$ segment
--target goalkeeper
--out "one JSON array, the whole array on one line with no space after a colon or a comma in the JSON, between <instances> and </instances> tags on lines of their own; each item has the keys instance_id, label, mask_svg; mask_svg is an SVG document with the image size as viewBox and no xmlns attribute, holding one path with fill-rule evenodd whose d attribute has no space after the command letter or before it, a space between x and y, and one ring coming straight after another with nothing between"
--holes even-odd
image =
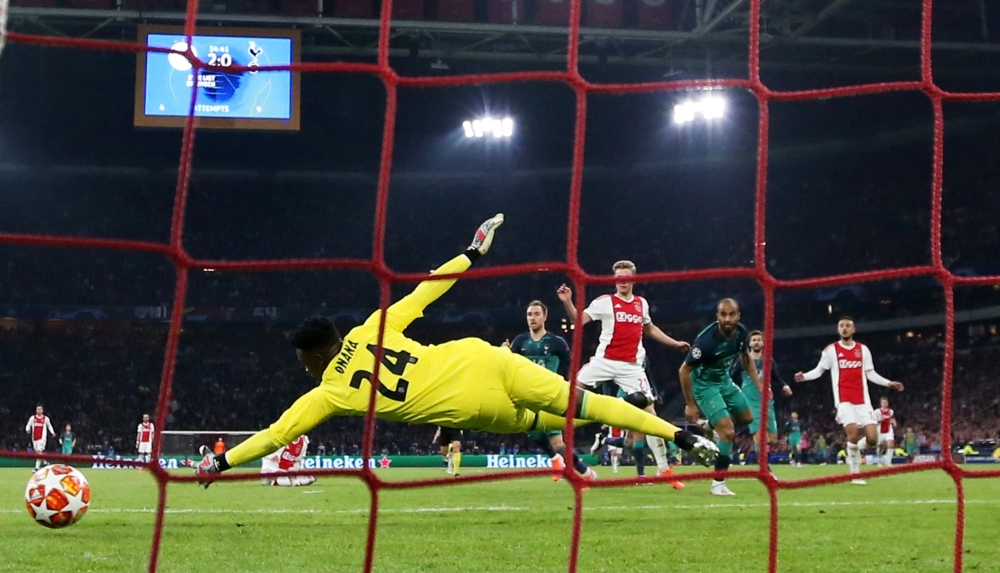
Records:
<instances>
[{"instance_id":1,"label":"goalkeeper","mask_svg":"<svg viewBox=\"0 0 1000 573\"><path fill-rule=\"evenodd\" d=\"M558 375L503 347L495 347L480 339L468 338L428 347L406 337L403 331L456 282L456 278L422 281L413 292L388 308L386 313L381 364L374 409L379 419L506 434L564 429L572 386ZM328 318L311 318L295 333L293 341L298 359L321 384L301 397L270 426L218 457L202 448L203 459L195 469L207 488L211 475L264 457L334 416L364 416L368 409L382 312L377 311L342 339ZM578 390L574 417L582 423L598 422L674 441L703 465L711 464L718 452L716 445L618 399ZM469 248L431 273L452 274L464 272L489 249L496 230L504 221L502 213L481 224Z\"/></svg>"}]
</instances>

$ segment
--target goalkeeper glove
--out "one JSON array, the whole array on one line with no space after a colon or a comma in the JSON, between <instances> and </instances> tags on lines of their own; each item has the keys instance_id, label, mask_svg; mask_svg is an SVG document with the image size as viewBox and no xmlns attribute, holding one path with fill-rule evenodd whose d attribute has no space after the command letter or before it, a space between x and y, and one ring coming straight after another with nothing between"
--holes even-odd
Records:
<instances>
[{"instance_id":1,"label":"goalkeeper glove","mask_svg":"<svg viewBox=\"0 0 1000 573\"><path fill-rule=\"evenodd\" d=\"M469 248L470 251L476 251L479 255L483 255L487 253L492 243L496 229L504 223L504 215L501 213L498 214L482 223L477 231Z\"/></svg>"}]
</instances>

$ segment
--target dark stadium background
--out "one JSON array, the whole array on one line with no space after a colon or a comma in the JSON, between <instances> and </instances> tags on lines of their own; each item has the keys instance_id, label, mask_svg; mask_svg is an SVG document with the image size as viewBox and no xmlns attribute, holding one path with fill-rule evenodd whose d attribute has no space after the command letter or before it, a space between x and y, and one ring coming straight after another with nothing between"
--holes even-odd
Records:
<instances>
[{"instance_id":1,"label":"dark stadium background","mask_svg":"<svg viewBox=\"0 0 1000 573\"><path fill-rule=\"evenodd\" d=\"M395 272L424 272L463 249L478 221L501 210L508 218L485 265L565 260L574 115L574 91L560 83L518 83L457 88L401 89L387 222L386 261ZM128 450L141 413L155 410L174 270L165 257L103 250L0 247L0 447L24 449L23 424L36 402L44 403L57 428L73 422L85 451ZM180 132L133 128L134 54L55 49L8 44L0 63L0 231L167 241L176 180ZM644 272L752 265L757 105L750 93L726 89L727 115L713 126L671 124L671 107L692 94L671 92L588 97L586 167L583 184L579 252L581 265L592 274L609 274L613 261L629 257ZM926 95L914 92L771 105L767 230L768 270L783 280L930 263L932 109ZM200 258L370 257L385 93L376 77L306 73L302 82L301 133L198 132L184 240L188 252ZM312 383L295 361L287 335L301 319L316 313L335 316L345 329L378 306L375 278L361 272L203 273L193 271L168 429L255 430L268 423ZM882 374L906 382L908 391L892 399L899 420L938 441L943 293L932 277L778 293L776 356L785 378L813 366L841 314L853 314ZM997 244L1000 106L990 103L946 104L943 250L949 270L969 275L1000 274ZM543 273L461 282L411 332L424 343L475 334L497 344L524 330L523 307L535 297L550 305L549 329L557 330L564 315L554 294L564 276ZM995 438L1000 410L994 389L1000 355L1000 285L957 290L957 311L978 311L957 326L954 443ZM821 57L802 48L799 62L764 51L762 80L775 90L919 78L917 50L830 51ZM688 341L711 320L716 299L732 295L742 303L747 327L759 328L763 315L761 289L750 279L642 284L636 290L651 300L654 320L671 335ZM584 77L599 82L745 76L745 46L734 44L726 51L632 67L585 62ZM919 38L919 14L876 1L867 9L854 6L818 28L824 36L904 42ZM996 51L936 53L935 80L948 90L969 91L997 89L1000 66ZM449 60L447 72L432 67L415 39L410 55L392 58L400 75L449 74L559 68L531 61ZM793 407L803 413L807 433L833 431L828 385L817 381L777 404L781 423ZM652 376L663 396L662 415L680 416L676 371L682 357L649 343ZM459 123L486 111L514 116L517 130L509 143L463 139ZM428 451L433 429L380 424L375 451ZM935 40L984 44L969 14L942 9ZM360 444L360 421L330 422L313 433L313 442L348 451ZM133 39L135 22L127 20L101 31L109 38ZM329 61L314 37L306 61ZM500 438L482 436L477 443L486 452L499 448ZM588 330L586 356L597 337Z\"/></svg>"}]
</instances>

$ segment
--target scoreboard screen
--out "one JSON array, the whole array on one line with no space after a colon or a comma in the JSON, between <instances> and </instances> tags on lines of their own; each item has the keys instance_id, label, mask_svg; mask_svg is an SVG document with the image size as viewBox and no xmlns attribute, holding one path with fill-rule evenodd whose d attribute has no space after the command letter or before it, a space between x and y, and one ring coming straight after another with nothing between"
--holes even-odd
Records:
<instances>
[{"instance_id":1,"label":"scoreboard screen","mask_svg":"<svg viewBox=\"0 0 1000 573\"><path fill-rule=\"evenodd\" d=\"M189 60L183 55L174 53L148 52L138 54L134 124L143 127L182 127L190 109L192 89L196 91L195 108L196 126L207 128L298 130L300 125L299 110L299 74L287 71L257 71L256 67L286 65L298 62L299 32L294 30L242 29L211 28L192 37L190 48L195 57L209 66L196 71ZM184 51L188 49L187 39L180 28L141 26L138 37L146 46ZM241 71L233 66L250 68Z\"/></svg>"}]
</instances>

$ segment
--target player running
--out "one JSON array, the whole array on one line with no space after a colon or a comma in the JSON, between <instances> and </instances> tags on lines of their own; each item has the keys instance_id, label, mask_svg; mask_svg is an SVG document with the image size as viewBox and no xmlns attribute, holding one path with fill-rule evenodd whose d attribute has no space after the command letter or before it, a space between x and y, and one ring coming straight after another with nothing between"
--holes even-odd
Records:
<instances>
[{"instance_id":1,"label":"player running","mask_svg":"<svg viewBox=\"0 0 1000 573\"><path fill-rule=\"evenodd\" d=\"M717 306L717 321L704 328L697 336L689 353L679 371L680 383L686 401L685 416L690 422L698 424L700 409L718 436L719 453L715 462L716 471L723 472L729 469L735 434L734 421L743 424L750 424L755 419L747 399L730 377L730 365L734 357L738 357L750 380L760 393L762 388L755 362L751 357L748 349L749 335L744 325L739 322L740 314L738 303L731 298L721 299ZM711 495L728 496L735 495L726 485L725 480L713 479L710 489Z\"/></svg>"},{"instance_id":2,"label":"player running","mask_svg":"<svg viewBox=\"0 0 1000 573\"><path fill-rule=\"evenodd\" d=\"M154 424L150 422L150 418L148 414L143 414L142 421L137 427L136 448L140 459L148 463L151 458L152 446L154 431Z\"/></svg>"},{"instance_id":3,"label":"player running","mask_svg":"<svg viewBox=\"0 0 1000 573\"><path fill-rule=\"evenodd\" d=\"M800 468L802 467L801 459L802 447L802 441L801 423L797 412L792 412L790 420L786 421L784 429L788 437L789 450L790 450L791 463Z\"/></svg>"},{"instance_id":4,"label":"player running","mask_svg":"<svg viewBox=\"0 0 1000 573\"><path fill-rule=\"evenodd\" d=\"M618 280L615 293L598 297L583 311L581 327L593 321L601 321L599 345L595 354L579 371L576 382L591 389L611 379L624 394L623 400L655 416L654 396L643 366L645 351L642 341L644 335L668 347L684 352L690 348L690 344L673 339L652 323L649 313L649 304L644 298L633 293L636 266L631 261L621 260L612 265L614 275ZM674 475L670 467L668 451L663 438L654 434L649 436L648 442L658 466L657 477L670 477ZM556 291L572 323L576 318L576 308L572 301L572 290L564 284ZM642 452L646 444L646 435L632 428L622 427L631 430L634 451ZM678 490L684 486L676 481L671 484Z\"/></svg>"},{"instance_id":5,"label":"player running","mask_svg":"<svg viewBox=\"0 0 1000 573\"><path fill-rule=\"evenodd\" d=\"M508 346L513 353L521 355L551 371L567 377L570 363L570 348L563 338L547 331L545 326L548 310L545 304L535 299L527 305L526 316L529 332L517 335ZM562 453L566 450L562 431L557 431L530 432L529 437L540 446L552 460L554 470L562 470L565 463ZM576 471L586 479L592 481L597 479L597 474L578 457L569 452L570 457ZM561 478L561 473L555 473L552 478L557 481Z\"/></svg>"},{"instance_id":6,"label":"player running","mask_svg":"<svg viewBox=\"0 0 1000 573\"><path fill-rule=\"evenodd\" d=\"M749 405L754 420L748 425L753 436L754 448L760 464L759 439L761 412L761 394L747 372L743 367L741 360L734 360L730 370L730 376L735 384L739 385ZM786 396L792 396L792 390L781 377L776 363L772 356L771 361L771 379L773 390L772 396L768 402L767 443L772 446L777 443L777 426L774 403L774 396L780 391ZM755 365L759 377L763 375L763 359L764 337L762 331L754 330L749 333L749 354Z\"/></svg>"},{"instance_id":7,"label":"player running","mask_svg":"<svg viewBox=\"0 0 1000 573\"><path fill-rule=\"evenodd\" d=\"M894 427L896 427L897 423L894 417L894 412L889 406L889 401L887 397L880 398L880 409L876 410L875 414L879 429L877 452L879 464L891 468L895 447Z\"/></svg>"},{"instance_id":8,"label":"player running","mask_svg":"<svg viewBox=\"0 0 1000 573\"><path fill-rule=\"evenodd\" d=\"M460 476L462 455L461 450L463 435L462 430L453 429L439 426L436 432L433 440L439 444L442 459L446 467L446 473L457 477Z\"/></svg>"},{"instance_id":9,"label":"player running","mask_svg":"<svg viewBox=\"0 0 1000 573\"><path fill-rule=\"evenodd\" d=\"M31 436L32 446L34 452L39 454L44 453L47 441L47 436L50 435L55 439L56 435L49 417L45 415L43 405L36 405L35 415L30 417L25 427L25 431ZM43 459L36 459L34 469L36 471L45 463Z\"/></svg>"},{"instance_id":10,"label":"player running","mask_svg":"<svg viewBox=\"0 0 1000 573\"><path fill-rule=\"evenodd\" d=\"M430 346L424 346L402 334L412 321L422 316L424 309L450 289L457 279L424 280L412 293L386 309L381 351L377 346L383 313L380 309L342 338L328 318L314 318L306 321L292 337L298 359L320 385L298 399L274 424L221 455L215 456L202 446L203 459L195 469L206 488L216 473L261 458L334 416L363 416L368 410L370 392L376 391L374 413L379 418L416 424L430 424L497 433L521 433L537 430L560 430L565 427L567 415L583 420L604 423L673 440L702 464L710 464L718 452L714 444L621 401L572 388L565 379L504 348L492 346L482 339L468 338ZM468 249L434 271L438 276L462 273L488 251L497 228L504 222L502 213L482 223ZM374 379L375 354L382 354L378 381ZM571 390L577 392L575 411L568 411Z\"/></svg>"},{"instance_id":11,"label":"player running","mask_svg":"<svg viewBox=\"0 0 1000 573\"><path fill-rule=\"evenodd\" d=\"M884 378L875 371L871 353L866 345L854 341L855 327L853 318L845 315L838 322L839 341L829 345L823 350L819 363L815 368L806 373L796 372L795 379L798 383L817 379L826 371L830 371L834 399L838 422L844 426L847 437L847 458L850 474L860 475L861 458L863 449L877 447L877 428L866 381L898 391L905 390L902 383ZM851 483L865 486L865 481L857 477ZM862 440L858 427L863 427L865 436Z\"/></svg>"}]
</instances>

